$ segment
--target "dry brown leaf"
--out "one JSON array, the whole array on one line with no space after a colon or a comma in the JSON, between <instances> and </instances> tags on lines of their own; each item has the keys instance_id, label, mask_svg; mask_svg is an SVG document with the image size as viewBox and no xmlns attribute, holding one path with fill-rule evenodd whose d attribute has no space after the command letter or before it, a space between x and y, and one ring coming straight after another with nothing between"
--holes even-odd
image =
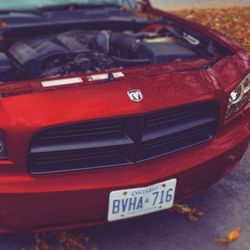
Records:
<instances>
[{"instance_id":1,"label":"dry brown leaf","mask_svg":"<svg viewBox=\"0 0 250 250\"><path fill-rule=\"evenodd\" d=\"M228 234L227 238L229 242L232 242L238 240L240 238L241 230L240 228L237 228L235 229Z\"/></svg>"},{"instance_id":2,"label":"dry brown leaf","mask_svg":"<svg viewBox=\"0 0 250 250\"><path fill-rule=\"evenodd\" d=\"M46 237L45 234L36 234L35 237L36 244L34 248L34 250L53 250L53 248L48 245L45 240Z\"/></svg>"},{"instance_id":3,"label":"dry brown leaf","mask_svg":"<svg viewBox=\"0 0 250 250\"><path fill-rule=\"evenodd\" d=\"M38 234L35 235L35 239L36 243L34 250L85 250L86 248L86 244L88 243L89 239L89 238L82 234L77 235L69 233L70 232L63 232L56 235L58 238L58 243L59 247L57 248L53 248L47 243L49 234L42 233ZM98 249L96 248L92 248L96 250ZM55 235L51 235L54 237L55 237Z\"/></svg>"},{"instance_id":4,"label":"dry brown leaf","mask_svg":"<svg viewBox=\"0 0 250 250\"><path fill-rule=\"evenodd\" d=\"M219 8L194 9L186 9L175 12L178 15L185 17L190 20L198 22L210 27L210 28L215 29L223 33L228 36L233 38L241 44L250 52L250 7L246 6L242 7L231 7L219 9Z\"/></svg>"},{"instance_id":5,"label":"dry brown leaf","mask_svg":"<svg viewBox=\"0 0 250 250\"><path fill-rule=\"evenodd\" d=\"M239 228L235 228L237 229L232 230L227 236L226 238L221 238L214 240L218 243L223 244L229 244L235 241L239 240L241 233L241 229Z\"/></svg>"},{"instance_id":6,"label":"dry brown leaf","mask_svg":"<svg viewBox=\"0 0 250 250\"><path fill-rule=\"evenodd\" d=\"M188 219L192 222L197 222L198 220L198 218L191 213L188 214Z\"/></svg>"},{"instance_id":7,"label":"dry brown leaf","mask_svg":"<svg viewBox=\"0 0 250 250\"><path fill-rule=\"evenodd\" d=\"M85 250L85 246L86 244L89 240L89 238L82 234L78 235L74 235L66 232L64 232L60 234L58 238L61 246L60 250Z\"/></svg>"},{"instance_id":8,"label":"dry brown leaf","mask_svg":"<svg viewBox=\"0 0 250 250\"><path fill-rule=\"evenodd\" d=\"M199 217L204 216L204 212L203 212L196 208L192 208L187 204L175 204L171 210L170 211L170 212L174 212L182 214L187 215L189 221L193 222L197 222Z\"/></svg>"},{"instance_id":9,"label":"dry brown leaf","mask_svg":"<svg viewBox=\"0 0 250 250\"><path fill-rule=\"evenodd\" d=\"M228 244L228 240L225 238L219 238L215 240L217 242L215 243L224 244Z\"/></svg>"},{"instance_id":10,"label":"dry brown leaf","mask_svg":"<svg viewBox=\"0 0 250 250\"><path fill-rule=\"evenodd\" d=\"M250 227L247 227L246 230L248 232L250 232Z\"/></svg>"}]
</instances>

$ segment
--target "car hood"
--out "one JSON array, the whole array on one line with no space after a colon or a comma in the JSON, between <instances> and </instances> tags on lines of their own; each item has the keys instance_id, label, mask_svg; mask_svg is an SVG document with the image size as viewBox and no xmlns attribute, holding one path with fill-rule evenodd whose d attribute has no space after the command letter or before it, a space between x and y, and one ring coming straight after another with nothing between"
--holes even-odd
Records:
<instances>
[{"instance_id":1,"label":"car hood","mask_svg":"<svg viewBox=\"0 0 250 250\"><path fill-rule=\"evenodd\" d=\"M163 73L163 67L157 67L150 72L146 73L141 70L134 69L129 72L125 72L125 77L116 82L106 83L101 82L88 84L68 86L57 89L52 88L41 91L5 97L0 100L0 109L1 117L0 126L7 128L10 132L14 129L20 129L24 131L36 131L41 128L80 121L84 121L104 118L109 117L117 117L145 113L157 110L211 100L219 102L224 108L227 103L229 94L232 89L242 78L249 70L249 61L245 61L237 55L233 57L224 59L208 70L206 69L182 71L178 73ZM142 92L144 99L140 102L134 102L129 99L127 92L138 88Z\"/></svg>"}]
</instances>

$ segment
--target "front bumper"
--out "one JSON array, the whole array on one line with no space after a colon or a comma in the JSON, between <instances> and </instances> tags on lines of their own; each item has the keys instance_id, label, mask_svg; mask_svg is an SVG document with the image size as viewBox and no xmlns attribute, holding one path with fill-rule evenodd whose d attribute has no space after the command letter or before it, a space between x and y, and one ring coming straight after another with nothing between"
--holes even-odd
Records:
<instances>
[{"instance_id":1,"label":"front bumper","mask_svg":"<svg viewBox=\"0 0 250 250\"><path fill-rule=\"evenodd\" d=\"M219 131L216 137L208 143L201 145L163 157L131 166L63 174L33 177L33 176L13 175L0 178L0 231L3 232L56 230L61 229L79 227L103 223L107 222L108 200L110 192L114 190L146 186L173 178L177 178L177 186L176 201L184 199L208 187L213 183L229 172L234 168L246 151L249 143L250 133L250 125L249 106L223 129Z\"/></svg>"}]
</instances>

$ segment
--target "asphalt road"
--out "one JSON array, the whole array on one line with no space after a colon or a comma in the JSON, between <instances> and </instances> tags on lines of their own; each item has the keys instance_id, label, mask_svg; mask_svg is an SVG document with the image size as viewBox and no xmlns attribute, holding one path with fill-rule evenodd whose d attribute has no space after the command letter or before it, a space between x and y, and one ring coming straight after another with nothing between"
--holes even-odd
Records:
<instances>
[{"instance_id":1,"label":"asphalt road","mask_svg":"<svg viewBox=\"0 0 250 250\"><path fill-rule=\"evenodd\" d=\"M100 250L199 250L221 250L225 249L234 250L250 250L250 233L245 230L250 227L250 147L239 166L228 176L221 180L206 191L187 201L188 204L205 212L205 215L199 219L197 223L192 223L187 220L186 216L179 214L165 212L150 215L131 221L123 222L116 224L105 225L92 228L75 231L75 234L83 233L90 238L86 250L96 247ZM34 245L34 236L31 234L23 235L6 235L0 236L0 250L18 250L24 248L28 250L33 249ZM214 242L216 238L225 236L228 232L237 227L242 227L241 238L227 248ZM52 245L57 242L52 239Z\"/></svg>"}]
</instances>

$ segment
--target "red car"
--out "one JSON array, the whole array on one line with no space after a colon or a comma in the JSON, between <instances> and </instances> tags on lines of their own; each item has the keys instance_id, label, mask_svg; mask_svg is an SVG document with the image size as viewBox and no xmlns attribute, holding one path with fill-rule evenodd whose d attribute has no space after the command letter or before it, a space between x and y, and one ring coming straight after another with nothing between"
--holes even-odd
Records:
<instances>
[{"instance_id":1,"label":"red car","mask_svg":"<svg viewBox=\"0 0 250 250\"><path fill-rule=\"evenodd\" d=\"M206 188L228 173L238 164L248 147L250 135L250 60L246 51L233 41L201 25L153 8L148 1L97 1L77 0L63 4L58 0L41 0L38 7L31 1L12 1L2 0L0 4L0 98L0 138L0 232L35 231L73 228L126 219L170 208L174 203L187 198Z\"/></svg>"}]
</instances>

